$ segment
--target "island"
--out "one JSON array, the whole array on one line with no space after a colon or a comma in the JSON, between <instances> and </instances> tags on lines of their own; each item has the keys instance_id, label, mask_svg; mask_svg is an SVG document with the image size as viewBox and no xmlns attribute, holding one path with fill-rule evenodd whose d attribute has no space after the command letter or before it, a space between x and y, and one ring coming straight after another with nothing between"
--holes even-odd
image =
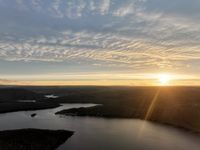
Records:
<instances>
[{"instance_id":1,"label":"island","mask_svg":"<svg viewBox=\"0 0 200 150\"><path fill-rule=\"evenodd\" d=\"M54 150L60 146L62 144L69 138L73 135L74 132L70 131L60 130L51 130L31 129L19 129L17 130L12 130L0 131L0 149L3 150Z\"/></svg>"}]
</instances>

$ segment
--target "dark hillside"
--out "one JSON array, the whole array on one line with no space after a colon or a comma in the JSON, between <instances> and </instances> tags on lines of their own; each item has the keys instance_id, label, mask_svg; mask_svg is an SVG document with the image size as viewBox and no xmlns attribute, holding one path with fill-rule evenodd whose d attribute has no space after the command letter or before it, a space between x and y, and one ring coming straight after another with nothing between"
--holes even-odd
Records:
<instances>
[{"instance_id":1,"label":"dark hillside","mask_svg":"<svg viewBox=\"0 0 200 150\"><path fill-rule=\"evenodd\" d=\"M8 101L26 100L35 100L43 98L43 96L42 95L29 90L24 89L20 88L1 88L0 91L0 99L1 103L3 101L7 102Z\"/></svg>"}]
</instances>

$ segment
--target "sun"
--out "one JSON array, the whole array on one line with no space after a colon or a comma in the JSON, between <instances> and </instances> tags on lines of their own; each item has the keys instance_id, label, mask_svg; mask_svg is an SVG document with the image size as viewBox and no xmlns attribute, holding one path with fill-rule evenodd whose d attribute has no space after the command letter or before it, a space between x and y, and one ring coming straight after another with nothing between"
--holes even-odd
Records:
<instances>
[{"instance_id":1,"label":"sun","mask_svg":"<svg viewBox=\"0 0 200 150\"><path fill-rule=\"evenodd\" d=\"M170 75L168 74L160 74L159 77L159 81L161 85L168 85L171 79Z\"/></svg>"}]
</instances>

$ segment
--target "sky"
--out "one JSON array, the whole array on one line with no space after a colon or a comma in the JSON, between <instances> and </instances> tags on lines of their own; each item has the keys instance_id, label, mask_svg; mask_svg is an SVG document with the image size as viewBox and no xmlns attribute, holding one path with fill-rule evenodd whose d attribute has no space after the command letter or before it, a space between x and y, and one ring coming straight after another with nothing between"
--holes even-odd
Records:
<instances>
[{"instance_id":1,"label":"sky","mask_svg":"<svg viewBox=\"0 0 200 150\"><path fill-rule=\"evenodd\" d=\"M156 85L160 83L158 79L160 74L167 74L171 77L170 85L200 85L200 0L0 0L0 84L51 85Z\"/></svg>"}]
</instances>

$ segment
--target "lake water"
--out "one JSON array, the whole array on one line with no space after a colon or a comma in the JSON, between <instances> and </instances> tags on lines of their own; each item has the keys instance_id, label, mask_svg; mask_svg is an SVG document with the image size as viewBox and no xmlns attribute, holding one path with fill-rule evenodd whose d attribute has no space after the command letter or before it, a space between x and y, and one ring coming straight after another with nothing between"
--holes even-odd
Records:
<instances>
[{"instance_id":1,"label":"lake water","mask_svg":"<svg viewBox=\"0 0 200 150\"><path fill-rule=\"evenodd\" d=\"M90 117L79 117L63 116L55 115L54 113L60 110L69 108L86 107L94 106L94 104L64 104L63 106L53 109L49 109L36 111L16 112L12 113L0 114L0 129L3 130L14 129L29 128L52 129L63 129L75 131L75 134L64 144L59 147L58 150L199 150L200 146L200 138L197 136L172 127L157 124L135 119L110 119ZM37 113L37 116L33 118L30 115L33 113Z\"/></svg>"}]
</instances>

